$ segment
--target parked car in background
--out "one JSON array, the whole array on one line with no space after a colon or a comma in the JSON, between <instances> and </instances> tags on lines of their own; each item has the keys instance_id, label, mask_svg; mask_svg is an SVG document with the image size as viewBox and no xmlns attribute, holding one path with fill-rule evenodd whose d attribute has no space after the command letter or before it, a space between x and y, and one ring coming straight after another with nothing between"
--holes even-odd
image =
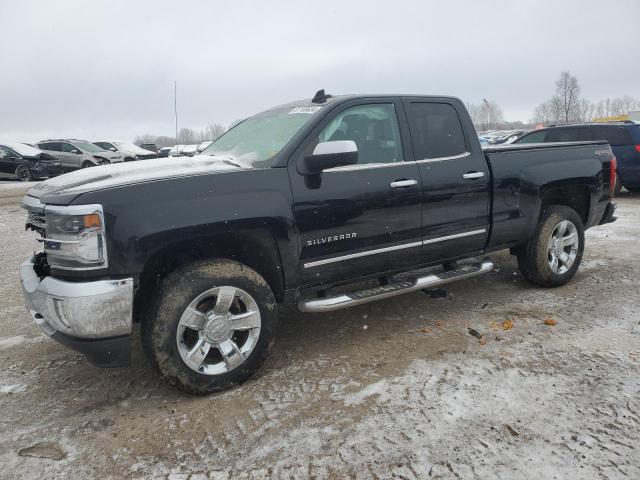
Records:
<instances>
[{"instance_id":1,"label":"parked car in background","mask_svg":"<svg viewBox=\"0 0 640 480\"><path fill-rule=\"evenodd\" d=\"M59 159L63 170L72 170L106 164L123 162L124 158L120 153L108 151L101 148L94 144L84 140L72 139L52 139L38 142L37 147Z\"/></svg>"},{"instance_id":2,"label":"parked car in background","mask_svg":"<svg viewBox=\"0 0 640 480\"><path fill-rule=\"evenodd\" d=\"M500 144L508 144L512 143L516 140L521 136L528 132L525 130L492 130L490 131L486 131L478 132L478 137L482 140L484 140L488 143L493 145Z\"/></svg>"},{"instance_id":3,"label":"parked car in background","mask_svg":"<svg viewBox=\"0 0 640 480\"><path fill-rule=\"evenodd\" d=\"M196 150L196 154L199 154L210 145L214 142L212 141L205 141L203 142L202 142L198 145Z\"/></svg>"},{"instance_id":4,"label":"parked car in background","mask_svg":"<svg viewBox=\"0 0 640 480\"><path fill-rule=\"evenodd\" d=\"M102 149L114 152L118 152L122 154L125 162L139 160L143 160L157 158L157 154L152 151L146 150L130 142L120 141L98 141L93 143Z\"/></svg>"},{"instance_id":5,"label":"parked car in background","mask_svg":"<svg viewBox=\"0 0 640 480\"><path fill-rule=\"evenodd\" d=\"M175 145L169 150L168 157L184 156L191 157L195 155L198 147L198 145Z\"/></svg>"},{"instance_id":6,"label":"parked car in background","mask_svg":"<svg viewBox=\"0 0 640 480\"><path fill-rule=\"evenodd\" d=\"M170 150L171 152L172 147L163 147L159 149L158 154L159 158L164 158L168 157Z\"/></svg>"},{"instance_id":7,"label":"parked car in background","mask_svg":"<svg viewBox=\"0 0 640 480\"><path fill-rule=\"evenodd\" d=\"M617 173L616 194L620 191L623 186L628 190L632 192L640 193L640 124L628 121L621 122L597 123L583 123L564 125L556 125L530 132L516 140L515 144L529 143L569 142L591 140L605 140L610 144L617 161Z\"/></svg>"},{"instance_id":8,"label":"parked car in background","mask_svg":"<svg viewBox=\"0 0 640 480\"><path fill-rule=\"evenodd\" d=\"M155 153L159 153L159 149L158 148L155 144L151 143L145 143L147 144L142 144L141 143L140 148L151 151Z\"/></svg>"},{"instance_id":9,"label":"parked car in background","mask_svg":"<svg viewBox=\"0 0 640 480\"><path fill-rule=\"evenodd\" d=\"M28 181L56 176L62 173L61 164L59 159L38 149L28 145L20 143L2 143L0 146L0 177L5 178L15 178L21 181Z\"/></svg>"}]
</instances>

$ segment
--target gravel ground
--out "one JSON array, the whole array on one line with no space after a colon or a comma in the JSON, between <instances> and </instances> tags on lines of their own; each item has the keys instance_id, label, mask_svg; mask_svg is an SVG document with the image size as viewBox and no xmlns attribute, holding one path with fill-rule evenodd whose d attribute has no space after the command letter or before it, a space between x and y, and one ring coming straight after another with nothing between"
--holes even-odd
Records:
<instances>
[{"instance_id":1,"label":"gravel ground","mask_svg":"<svg viewBox=\"0 0 640 480\"><path fill-rule=\"evenodd\" d=\"M618 222L588 231L584 261L575 279L564 287L546 290L532 287L519 276L514 259L506 254L495 255L496 272L449 286L447 298L433 298L420 292L327 315L302 314L291 310L281 311L278 339L269 359L256 377L232 391L204 398L189 397L167 387L151 370L136 342L132 368L105 370L92 367L83 357L42 336L25 311L18 282L18 264L37 248L31 233L23 232L24 214L16 203L0 206L0 418L0 478L277 478L545 478L640 478L640 295L637 280L640 269L640 196L621 195ZM468 333L469 327L483 335L482 341Z\"/></svg>"}]
</instances>

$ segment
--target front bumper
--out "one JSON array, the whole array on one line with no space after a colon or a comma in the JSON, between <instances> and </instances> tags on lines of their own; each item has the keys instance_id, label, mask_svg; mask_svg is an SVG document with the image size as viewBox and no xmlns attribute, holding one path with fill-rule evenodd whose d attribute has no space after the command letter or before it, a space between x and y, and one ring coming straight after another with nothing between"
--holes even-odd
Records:
<instances>
[{"instance_id":1,"label":"front bumper","mask_svg":"<svg viewBox=\"0 0 640 480\"><path fill-rule=\"evenodd\" d=\"M48 276L41 279L34 270L34 256L21 264L20 271L21 283L27 307L35 322L46 335L86 355L91 362L99 366L123 366L129 363L129 352L133 302L133 279L104 280L88 282L68 282Z\"/></svg>"},{"instance_id":2,"label":"front bumper","mask_svg":"<svg viewBox=\"0 0 640 480\"><path fill-rule=\"evenodd\" d=\"M39 179L44 178L48 178L52 177L57 176L63 173L60 165L50 165L44 164L38 169L30 168L33 178L37 178Z\"/></svg>"}]
</instances>

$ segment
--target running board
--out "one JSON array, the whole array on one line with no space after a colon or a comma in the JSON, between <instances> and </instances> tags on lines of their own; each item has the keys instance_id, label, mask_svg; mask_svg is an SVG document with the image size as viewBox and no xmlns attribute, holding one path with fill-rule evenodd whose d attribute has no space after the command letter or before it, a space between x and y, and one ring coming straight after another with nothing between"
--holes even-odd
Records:
<instances>
[{"instance_id":1,"label":"running board","mask_svg":"<svg viewBox=\"0 0 640 480\"><path fill-rule=\"evenodd\" d=\"M457 269L430 274L411 280L396 281L386 285L350 293L329 297L306 299L299 301L298 307L301 312L326 312L354 306L399 295L410 292L433 287L487 273L493 269L494 265L490 260L486 259L480 263L464 265Z\"/></svg>"}]
</instances>

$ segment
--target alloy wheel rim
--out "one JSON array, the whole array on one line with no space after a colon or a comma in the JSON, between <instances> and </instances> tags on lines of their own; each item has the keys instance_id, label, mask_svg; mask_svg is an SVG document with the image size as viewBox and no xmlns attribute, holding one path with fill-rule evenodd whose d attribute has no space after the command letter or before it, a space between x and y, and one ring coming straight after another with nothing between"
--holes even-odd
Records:
<instances>
[{"instance_id":1,"label":"alloy wheel rim","mask_svg":"<svg viewBox=\"0 0 640 480\"><path fill-rule=\"evenodd\" d=\"M28 180L30 179L30 175L27 169L23 167L19 171L19 178L23 180Z\"/></svg>"},{"instance_id":2,"label":"alloy wheel rim","mask_svg":"<svg viewBox=\"0 0 640 480\"><path fill-rule=\"evenodd\" d=\"M256 301L244 290L230 286L223 286L210 289L197 296L186 308L179 321L176 334L178 350L183 361L190 369L205 375L218 375L226 373L242 365L256 346L261 331L261 316Z\"/></svg>"},{"instance_id":3,"label":"alloy wheel rim","mask_svg":"<svg viewBox=\"0 0 640 480\"><path fill-rule=\"evenodd\" d=\"M559 274L563 274L570 270L574 263L577 257L579 245L579 238L577 228L570 220L563 220L557 224L553 230L548 242L548 250L547 254L549 266L554 273Z\"/></svg>"}]
</instances>

